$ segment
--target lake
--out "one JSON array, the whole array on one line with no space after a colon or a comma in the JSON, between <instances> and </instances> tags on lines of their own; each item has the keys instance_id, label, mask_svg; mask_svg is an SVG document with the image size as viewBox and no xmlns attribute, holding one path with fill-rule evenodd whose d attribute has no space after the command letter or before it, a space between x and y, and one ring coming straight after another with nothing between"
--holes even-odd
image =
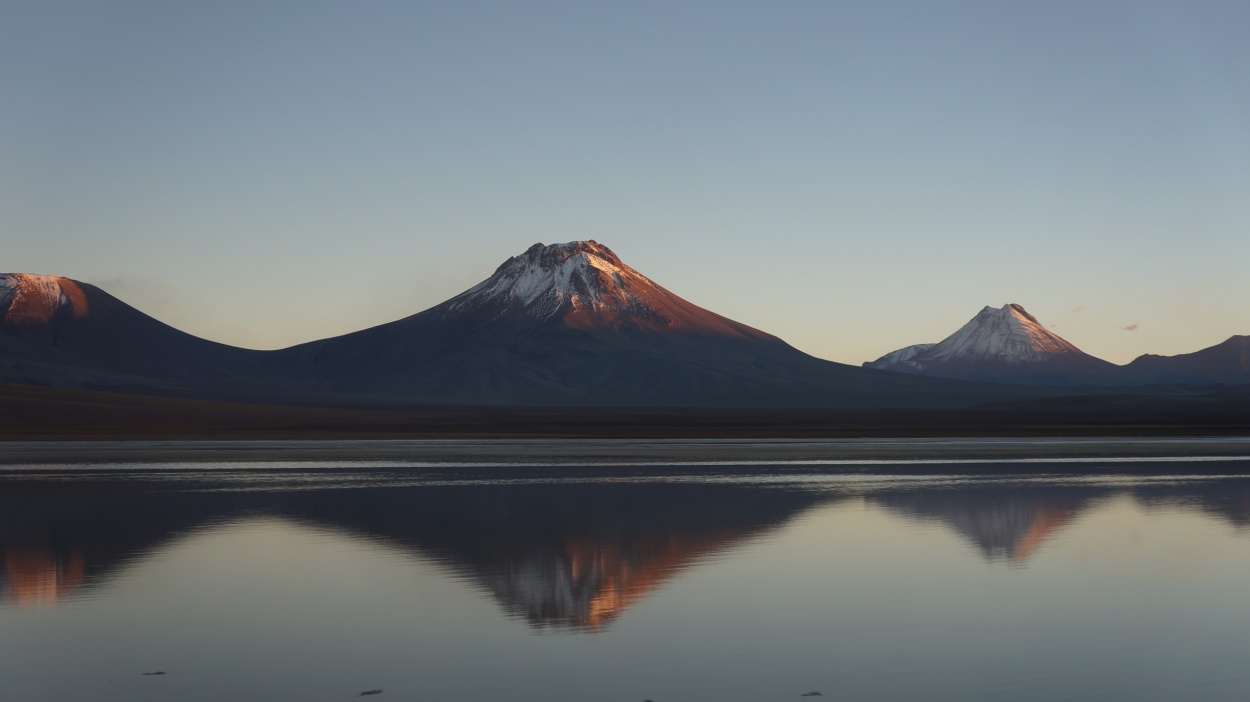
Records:
<instances>
[{"instance_id":1,"label":"lake","mask_svg":"<svg viewBox=\"0 0 1250 702\"><path fill-rule=\"evenodd\" d=\"M1143 451L1138 443L1029 442L684 442L340 442L332 446L293 442L19 444L0 445L0 701L273 700L433 700L795 700L805 696L847 700L1244 700L1250 697L1250 464L1243 440L1180 441Z\"/></svg>"}]
</instances>

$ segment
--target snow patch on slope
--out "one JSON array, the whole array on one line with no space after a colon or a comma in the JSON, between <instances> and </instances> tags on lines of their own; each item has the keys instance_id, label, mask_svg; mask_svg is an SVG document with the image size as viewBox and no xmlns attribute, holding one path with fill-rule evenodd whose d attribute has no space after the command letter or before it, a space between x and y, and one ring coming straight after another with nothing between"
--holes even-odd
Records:
<instances>
[{"instance_id":1,"label":"snow patch on slope","mask_svg":"<svg viewBox=\"0 0 1250 702\"><path fill-rule=\"evenodd\" d=\"M932 348L936 344L932 343L923 343L909 346L888 353L873 361L863 363L863 366L869 368L886 369L897 364L909 361L918 355Z\"/></svg>"},{"instance_id":2,"label":"snow patch on slope","mask_svg":"<svg viewBox=\"0 0 1250 702\"><path fill-rule=\"evenodd\" d=\"M14 273L0 275L0 324L7 326L22 326L47 323L62 309L70 309L75 316L83 316L87 310L86 296L74 281L54 276Z\"/></svg>"}]
</instances>

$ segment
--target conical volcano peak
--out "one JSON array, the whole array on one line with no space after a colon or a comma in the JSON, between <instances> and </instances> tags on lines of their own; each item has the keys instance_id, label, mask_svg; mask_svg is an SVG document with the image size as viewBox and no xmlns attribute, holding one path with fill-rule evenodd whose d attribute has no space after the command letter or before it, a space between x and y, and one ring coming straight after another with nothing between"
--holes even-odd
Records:
<instances>
[{"instance_id":1,"label":"conical volcano peak","mask_svg":"<svg viewBox=\"0 0 1250 702\"><path fill-rule=\"evenodd\" d=\"M496 321L510 320L514 323L553 322L586 331L628 329L722 337L747 338L779 343L776 338L698 307L672 293L626 264L608 247L592 239L558 244L535 244L499 266L490 278L429 311L441 318L461 318L470 324L492 324Z\"/></svg>"},{"instance_id":2,"label":"conical volcano peak","mask_svg":"<svg viewBox=\"0 0 1250 702\"><path fill-rule=\"evenodd\" d=\"M1019 304L1012 303L997 307L987 306L957 331L937 344L900 349L863 365L873 368L943 377L994 382L1025 382L1046 384L1064 382L1096 382L1114 369L1113 365L1086 354L1045 327Z\"/></svg>"},{"instance_id":3,"label":"conical volcano peak","mask_svg":"<svg viewBox=\"0 0 1250 702\"><path fill-rule=\"evenodd\" d=\"M986 307L975 317L953 334L927 353L935 359L995 359L1011 363L1039 361L1057 355L1081 353L1075 346L1048 330L1019 304L1009 303L1000 308Z\"/></svg>"},{"instance_id":4,"label":"conical volcano peak","mask_svg":"<svg viewBox=\"0 0 1250 702\"><path fill-rule=\"evenodd\" d=\"M53 276L18 273L0 274L0 327L18 327L47 324L64 309L77 318L85 315L88 310L86 295L76 282L69 279Z\"/></svg>"},{"instance_id":5,"label":"conical volcano peak","mask_svg":"<svg viewBox=\"0 0 1250 702\"><path fill-rule=\"evenodd\" d=\"M502 264L490 278L449 302L450 310L458 312L494 305L523 309L528 316L540 318L595 312L617 314L626 312L654 323L666 323L663 301L656 299L659 288L651 281L623 263L609 248L592 240L550 245L537 244Z\"/></svg>"}]
</instances>

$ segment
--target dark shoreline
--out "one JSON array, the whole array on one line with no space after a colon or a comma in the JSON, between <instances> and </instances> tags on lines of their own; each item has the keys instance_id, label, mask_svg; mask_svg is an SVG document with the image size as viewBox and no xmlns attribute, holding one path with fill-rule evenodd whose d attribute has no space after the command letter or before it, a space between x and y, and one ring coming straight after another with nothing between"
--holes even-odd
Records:
<instances>
[{"instance_id":1,"label":"dark shoreline","mask_svg":"<svg viewBox=\"0 0 1250 702\"><path fill-rule=\"evenodd\" d=\"M1088 474L1091 466L1110 473L1146 473L1215 474L1250 471L1250 437L1020 437L1016 438L755 439L597 439L233 440L45 440L0 442L0 465L37 474L56 466L91 466L93 470L161 468L173 464L229 471L318 472L398 471L408 476L463 479L477 477L513 479L542 477L682 475L927 474Z\"/></svg>"},{"instance_id":2,"label":"dark shoreline","mask_svg":"<svg viewBox=\"0 0 1250 702\"><path fill-rule=\"evenodd\" d=\"M653 439L754 439L956 437L1250 437L1250 388L1233 388L1216 392L1137 396L1107 395L958 410L733 410L534 408L405 408L260 404L157 397L0 384L0 442L18 440L127 439L325 439L626 438Z\"/></svg>"}]
</instances>

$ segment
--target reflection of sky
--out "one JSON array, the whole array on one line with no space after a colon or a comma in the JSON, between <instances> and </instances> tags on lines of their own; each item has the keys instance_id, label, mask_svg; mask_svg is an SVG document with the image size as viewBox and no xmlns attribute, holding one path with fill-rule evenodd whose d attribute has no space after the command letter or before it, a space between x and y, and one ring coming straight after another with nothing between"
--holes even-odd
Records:
<instances>
[{"instance_id":1,"label":"reflection of sky","mask_svg":"<svg viewBox=\"0 0 1250 702\"><path fill-rule=\"evenodd\" d=\"M906 344L940 339L984 306L1018 302L1075 344L1111 360L1194 350L1248 329L1242 263L1249 258L1250 45L1243 40L1250 10L1238 3L1147 2L1106 3L860 3L714 3L589 5L374 3L366 10L344 4L11 4L0 11L0 89L6 97L0 132L0 207L7 268L95 281L174 325L224 342L271 347L352 330L418 311L462 291L532 243L596 238L673 291L821 356L856 363Z\"/></svg>"},{"instance_id":2,"label":"reflection of sky","mask_svg":"<svg viewBox=\"0 0 1250 702\"><path fill-rule=\"evenodd\" d=\"M912 520L858 498L805 511L784 527L686 569L632 605L612 626L593 636L537 631L502 613L489 588L469 575L384 543L275 518L252 518L196 532L137 561L86 599L54 607L0 608L0 698L18 699L146 699L338 699L378 687L389 695L451 699L588 699L607 689L625 699L789 699L814 688L829 696L883 699L1048 699L1081 697L1097 690L1101 699L1175 699L1201 685L1204 699L1232 699L1250 683L1243 664L1250 626L1243 588L1250 575L1250 541L1222 520L1184 507L1147 508L1122 495L1102 501L1059 530L1019 568L987 560L965 536L939 521ZM151 669L169 672L159 682L138 675Z\"/></svg>"}]
</instances>

